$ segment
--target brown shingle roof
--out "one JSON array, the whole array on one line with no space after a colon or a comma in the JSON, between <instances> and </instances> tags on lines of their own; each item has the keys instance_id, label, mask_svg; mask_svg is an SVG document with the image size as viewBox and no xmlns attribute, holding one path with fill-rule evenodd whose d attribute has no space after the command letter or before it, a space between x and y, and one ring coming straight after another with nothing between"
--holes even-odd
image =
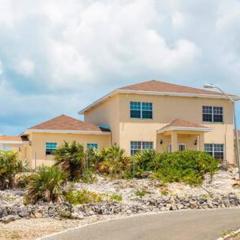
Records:
<instances>
[{"instance_id":1,"label":"brown shingle roof","mask_svg":"<svg viewBox=\"0 0 240 240\"><path fill-rule=\"evenodd\" d=\"M95 125L87 122L84 122L66 115L61 115L59 116L54 118L47 121L34 126L29 129L49 130L70 130L89 131L101 131L101 129Z\"/></svg>"},{"instance_id":2,"label":"brown shingle roof","mask_svg":"<svg viewBox=\"0 0 240 240\"><path fill-rule=\"evenodd\" d=\"M209 128L205 126L197 123L195 123L188 121L180 119L175 119L168 124L159 130L161 130L161 131L166 129L170 127L176 127L191 128L207 129Z\"/></svg>"},{"instance_id":3,"label":"brown shingle roof","mask_svg":"<svg viewBox=\"0 0 240 240\"><path fill-rule=\"evenodd\" d=\"M4 136L0 136L0 141L15 141L13 142L18 141L22 141L21 137L19 136L10 136L2 135Z\"/></svg>"},{"instance_id":4,"label":"brown shingle roof","mask_svg":"<svg viewBox=\"0 0 240 240\"><path fill-rule=\"evenodd\" d=\"M142 91L161 92L170 92L179 93L198 94L210 94L219 95L220 93L215 91L211 91L202 89L195 88L179 85L165 82L161 81L153 80L149 80L151 81L147 81L135 84L130 85L120 88L122 90L127 90Z\"/></svg>"}]
</instances>

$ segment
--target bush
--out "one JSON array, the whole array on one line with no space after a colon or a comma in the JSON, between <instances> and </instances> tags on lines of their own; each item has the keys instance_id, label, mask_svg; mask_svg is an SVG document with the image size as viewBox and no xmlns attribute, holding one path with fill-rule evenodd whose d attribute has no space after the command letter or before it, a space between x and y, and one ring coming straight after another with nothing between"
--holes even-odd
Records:
<instances>
[{"instance_id":1,"label":"bush","mask_svg":"<svg viewBox=\"0 0 240 240\"><path fill-rule=\"evenodd\" d=\"M132 159L132 175L139 178L148 176L148 173L151 171L155 170L154 162L157 156L157 154L155 150L145 150L147 151L138 152Z\"/></svg>"},{"instance_id":2,"label":"bush","mask_svg":"<svg viewBox=\"0 0 240 240\"><path fill-rule=\"evenodd\" d=\"M115 202L121 202L123 200L122 195L117 194L113 194L109 196L109 200Z\"/></svg>"},{"instance_id":3,"label":"bush","mask_svg":"<svg viewBox=\"0 0 240 240\"><path fill-rule=\"evenodd\" d=\"M138 189L137 191L136 189L135 195L138 197L143 198L148 192L146 190L142 189Z\"/></svg>"},{"instance_id":4,"label":"bush","mask_svg":"<svg viewBox=\"0 0 240 240\"><path fill-rule=\"evenodd\" d=\"M55 153L56 166L58 166L67 174L68 178L70 181L74 180L78 180L83 174L85 167L85 156L84 149L82 145L75 142L75 141L71 143L69 143L65 142L64 145L57 149Z\"/></svg>"},{"instance_id":5,"label":"bush","mask_svg":"<svg viewBox=\"0 0 240 240\"><path fill-rule=\"evenodd\" d=\"M0 151L0 189L2 190L8 188L12 188L14 185L14 178L17 173L23 170L23 163L19 160L17 158L17 153L10 151Z\"/></svg>"},{"instance_id":6,"label":"bush","mask_svg":"<svg viewBox=\"0 0 240 240\"><path fill-rule=\"evenodd\" d=\"M30 203L34 204L40 200L48 202L61 202L63 199L63 194L62 190L66 179L66 175L59 169L53 166L54 167L49 167L43 166L45 167L40 167L36 173L32 175L31 176L29 183L27 187L27 192L25 197L26 203Z\"/></svg>"},{"instance_id":7,"label":"bush","mask_svg":"<svg viewBox=\"0 0 240 240\"><path fill-rule=\"evenodd\" d=\"M102 150L101 153L101 157L98 158L102 161L100 161L97 168L98 172L102 174L109 175L114 178L120 178L125 177L126 171L128 171L131 167L131 165L130 158L126 156L124 150L119 147L120 146L114 145L110 147Z\"/></svg>"},{"instance_id":8,"label":"bush","mask_svg":"<svg viewBox=\"0 0 240 240\"><path fill-rule=\"evenodd\" d=\"M155 176L165 182L184 182L191 185L198 185L202 183L205 174L208 173L212 176L216 172L218 168L218 161L208 154L204 152L192 151L182 151L184 152L179 152L159 154L154 161L155 165Z\"/></svg>"},{"instance_id":9,"label":"bush","mask_svg":"<svg viewBox=\"0 0 240 240\"><path fill-rule=\"evenodd\" d=\"M15 186L18 188L26 188L30 181L32 176L31 177L32 173L23 173L21 174L17 174L15 177Z\"/></svg>"},{"instance_id":10,"label":"bush","mask_svg":"<svg viewBox=\"0 0 240 240\"><path fill-rule=\"evenodd\" d=\"M74 191L70 191L66 194L65 199L70 203L75 205L82 204L93 203L97 203L103 201L103 196L100 194L94 193L96 192L91 192L87 190L82 190L80 191L76 190L72 190Z\"/></svg>"}]
</instances>

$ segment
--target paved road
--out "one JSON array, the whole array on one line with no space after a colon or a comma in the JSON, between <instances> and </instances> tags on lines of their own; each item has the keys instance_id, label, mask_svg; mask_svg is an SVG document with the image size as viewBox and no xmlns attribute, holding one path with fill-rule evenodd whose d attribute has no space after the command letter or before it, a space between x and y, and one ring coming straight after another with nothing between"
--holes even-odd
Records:
<instances>
[{"instance_id":1,"label":"paved road","mask_svg":"<svg viewBox=\"0 0 240 240\"><path fill-rule=\"evenodd\" d=\"M176 212L162 213L154 215L144 215L95 224L74 230L43 239L52 240L216 240L223 232L240 227L240 209L220 209L218 210L208 210L204 211L200 210L180 211Z\"/></svg>"}]
</instances>

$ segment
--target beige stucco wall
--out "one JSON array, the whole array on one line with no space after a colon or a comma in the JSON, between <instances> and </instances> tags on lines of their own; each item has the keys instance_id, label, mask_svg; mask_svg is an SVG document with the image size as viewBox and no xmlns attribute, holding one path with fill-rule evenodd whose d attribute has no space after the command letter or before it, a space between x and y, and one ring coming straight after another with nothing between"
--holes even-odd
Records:
<instances>
[{"instance_id":1,"label":"beige stucco wall","mask_svg":"<svg viewBox=\"0 0 240 240\"><path fill-rule=\"evenodd\" d=\"M232 117L233 109L232 105L229 101L222 99L212 99L192 97L155 96L151 95L125 94L122 93L115 96L89 110L85 114L85 120L96 124L107 123L111 126L113 139L113 143L118 143L130 155L130 141L152 141L154 144L154 148L158 148L157 135L156 131L164 126L176 118L182 119L196 123L202 124L212 129L212 132L206 133L204 135L204 143L225 144L225 152L228 163L234 163L234 149L233 122ZM138 119L130 119L129 106L130 101L136 101L153 102L153 119L146 120ZM208 123L202 122L202 105L213 106L222 106L224 109L224 123ZM191 142L193 139L189 139Z\"/></svg>"},{"instance_id":2,"label":"beige stucco wall","mask_svg":"<svg viewBox=\"0 0 240 240\"><path fill-rule=\"evenodd\" d=\"M120 144L119 139L120 141L119 134L119 116L121 113L119 110L119 96L115 95L102 103L96 106L90 110L85 112L84 117L85 122L90 122L98 126L99 126L103 124L107 124L111 129L112 134L112 138L111 140L112 144Z\"/></svg>"},{"instance_id":3,"label":"beige stucco wall","mask_svg":"<svg viewBox=\"0 0 240 240\"><path fill-rule=\"evenodd\" d=\"M68 142L72 142L75 141L81 144L86 148L87 147L87 143L94 143L98 144L99 149L102 149L103 147L110 146L111 142L110 141L110 135L97 135L77 134L57 133L31 133L29 136L30 140L30 144L28 147L28 153L27 153L31 167L34 168L44 164L45 165L51 165L55 162L52 155L46 155L45 152L45 146L46 142L56 142L58 147L62 145L64 141Z\"/></svg>"}]
</instances>

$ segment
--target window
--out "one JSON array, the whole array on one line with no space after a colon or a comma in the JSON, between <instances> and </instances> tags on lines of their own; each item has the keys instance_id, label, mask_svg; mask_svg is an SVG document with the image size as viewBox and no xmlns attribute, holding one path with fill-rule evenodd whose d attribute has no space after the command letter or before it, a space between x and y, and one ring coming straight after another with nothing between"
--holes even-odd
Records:
<instances>
[{"instance_id":1,"label":"window","mask_svg":"<svg viewBox=\"0 0 240 240\"><path fill-rule=\"evenodd\" d=\"M152 103L148 102L130 102L130 117L133 118L150 119L152 119Z\"/></svg>"},{"instance_id":2,"label":"window","mask_svg":"<svg viewBox=\"0 0 240 240\"><path fill-rule=\"evenodd\" d=\"M141 118L141 102L130 102L130 114L131 118Z\"/></svg>"},{"instance_id":3,"label":"window","mask_svg":"<svg viewBox=\"0 0 240 240\"><path fill-rule=\"evenodd\" d=\"M46 145L46 155L51 155L56 151L57 147L57 143L49 142L47 142Z\"/></svg>"},{"instance_id":4,"label":"window","mask_svg":"<svg viewBox=\"0 0 240 240\"><path fill-rule=\"evenodd\" d=\"M184 144L179 144L179 151L185 151L186 149L186 145Z\"/></svg>"},{"instance_id":5,"label":"window","mask_svg":"<svg viewBox=\"0 0 240 240\"><path fill-rule=\"evenodd\" d=\"M223 107L217 107L207 106L203 106L202 110L203 116L203 121L208 122L223 122Z\"/></svg>"},{"instance_id":6,"label":"window","mask_svg":"<svg viewBox=\"0 0 240 240\"><path fill-rule=\"evenodd\" d=\"M205 152L209 153L210 155L219 160L223 160L224 158L224 144L205 144Z\"/></svg>"},{"instance_id":7,"label":"window","mask_svg":"<svg viewBox=\"0 0 240 240\"><path fill-rule=\"evenodd\" d=\"M87 149L98 149L98 144L94 143L88 143L87 145Z\"/></svg>"},{"instance_id":8,"label":"window","mask_svg":"<svg viewBox=\"0 0 240 240\"><path fill-rule=\"evenodd\" d=\"M223 108L221 107L214 107L213 110L213 118L214 122L223 122Z\"/></svg>"},{"instance_id":9,"label":"window","mask_svg":"<svg viewBox=\"0 0 240 240\"><path fill-rule=\"evenodd\" d=\"M149 142L143 141L144 142L138 141L131 141L130 146L131 144L131 155L135 155L138 152L144 150L148 150L153 149L153 142Z\"/></svg>"},{"instance_id":10,"label":"window","mask_svg":"<svg viewBox=\"0 0 240 240\"><path fill-rule=\"evenodd\" d=\"M142 104L142 118L145 119L152 119L152 103L148 103L144 102Z\"/></svg>"}]
</instances>

